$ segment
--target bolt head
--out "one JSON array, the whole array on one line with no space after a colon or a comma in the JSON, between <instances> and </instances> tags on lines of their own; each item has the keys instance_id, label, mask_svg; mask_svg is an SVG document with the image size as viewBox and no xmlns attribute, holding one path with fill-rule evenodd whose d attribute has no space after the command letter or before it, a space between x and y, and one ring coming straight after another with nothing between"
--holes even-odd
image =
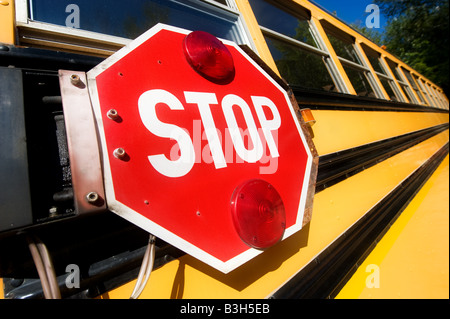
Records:
<instances>
[{"instance_id":1,"label":"bolt head","mask_svg":"<svg viewBox=\"0 0 450 319\"><path fill-rule=\"evenodd\" d=\"M94 192L89 192L86 196L86 200L90 203L95 203L99 200L99 196L98 193Z\"/></svg>"},{"instance_id":2,"label":"bolt head","mask_svg":"<svg viewBox=\"0 0 450 319\"><path fill-rule=\"evenodd\" d=\"M109 109L107 113L107 117L112 120L117 120L119 118L119 114L118 114L117 110L113 109Z\"/></svg>"},{"instance_id":3,"label":"bolt head","mask_svg":"<svg viewBox=\"0 0 450 319\"><path fill-rule=\"evenodd\" d=\"M124 149L122 148L118 148L116 149L115 149L113 153L114 157L115 157L119 159L124 159L126 157L126 153Z\"/></svg>"},{"instance_id":4,"label":"bolt head","mask_svg":"<svg viewBox=\"0 0 450 319\"><path fill-rule=\"evenodd\" d=\"M73 85L79 85L81 81L80 77L76 74L72 74L70 77L70 80Z\"/></svg>"}]
</instances>

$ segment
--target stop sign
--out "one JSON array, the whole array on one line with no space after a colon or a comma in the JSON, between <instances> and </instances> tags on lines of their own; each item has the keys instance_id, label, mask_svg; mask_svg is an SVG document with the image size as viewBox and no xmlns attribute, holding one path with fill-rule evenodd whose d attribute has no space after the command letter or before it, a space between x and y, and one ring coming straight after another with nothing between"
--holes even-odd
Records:
<instances>
[{"instance_id":1,"label":"stop sign","mask_svg":"<svg viewBox=\"0 0 450 319\"><path fill-rule=\"evenodd\" d=\"M229 41L219 40L204 32L194 32L159 24L88 72L88 82L99 134L103 160L106 199L109 209L151 233L221 271L227 273L299 230L310 217L304 217L306 205L310 205L315 178L312 143L308 143L286 91L237 45Z\"/></svg>"}]
</instances>

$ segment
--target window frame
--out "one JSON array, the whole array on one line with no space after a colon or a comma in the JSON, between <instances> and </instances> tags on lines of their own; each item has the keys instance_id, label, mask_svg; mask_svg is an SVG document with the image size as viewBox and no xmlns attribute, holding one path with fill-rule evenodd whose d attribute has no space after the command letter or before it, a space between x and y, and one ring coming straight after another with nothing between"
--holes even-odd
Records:
<instances>
[{"instance_id":1,"label":"window frame","mask_svg":"<svg viewBox=\"0 0 450 319\"><path fill-rule=\"evenodd\" d=\"M426 85L424 80L419 77L415 78L415 79L419 86L423 95L429 106L433 106L433 104L425 85ZM414 74L413 76L415 76Z\"/></svg>"},{"instance_id":2,"label":"window frame","mask_svg":"<svg viewBox=\"0 0 450 319\"><path fill-rule=\"evenodd\" d=\"M398 101L402 102L404 99L398 87L395 82L395 78L392 78L392 74L388 71L389 66L387 66L385 61L382 57L382 53L375 50L366 45L367 44L362 43L361 48L363 52L366 56L368 60L368 63L372 64L369 58L369 56L377 60L379 66L383 72L382 74L372 66L374 74L378 79L386 94L386 99L391 100L388 93L381 82L381 80L385 80L388 84L395 96Z\"/></svg>"},{"instance_id":3,"label":"window frame","mask_svg":"<svg viewBox=\"0 0 450 319\"><path fill-rule=\"evenodd\" d=\"M445 109L446 107L446 106L443 100L438 88L434 85L433 84L433 88L435 92L435 94L440 106L440 108Z\"/></svg>"},{"instance_id":4,"label":"window frame","mask_svg":"<svg viewBox=\"0 0 450 319\"><path fill-rule=\"evenodd\" d=\"M369 61L368 63L365 53L360 51L362 50L361 46L356 44L356 39L351 35L344 32L325 20L322 20L322 26L325 31L325 33L329 41L329 35L333 36L338 40L351 46L355 53L357 59L361 63L357 63L346 58L338 55L334 47L333 48L336 54L338 60L342 67L346 66L359 72L363 73L373 92L376 98L382 99L386 99L385 95L377 82L377 80L374 75L375 70L372 73L372 67L368 65ZM353 84L349 77L349 79L353 87Z\"/></svg>"},{"instance_id":5,"label":"window frame","mask_svg":"<svg viewBox=\"0 0 450 319\"><path fill-rule=\"evenodd\" d=\"M437 92L439 96L443 106L443 108L448 110L449 108L449 104L447 99L446 98L446 97L443 92L439 89L437 89Z\"/></svg>"},{"instance_id":6,"label":"window frame","mask_svg":"<svg viewBox=\"0 0 450 319\"><path fill-rule=\"evenodd\" d=\"M419 104L427 105L426 101L418 85L414 78L414 74L407 69L403 67L400 67L400 68L402 72L405 76L406 81L407 81L416 97L419 99ZM431 107L434 104L430 104Z\"/></svg>"},{"instance_id":7,"label":"window frame","mask_svg":"<svg viewBox=\"0 0 450 319\"><path fill-rule=\"evenodd\" d=\"M109 56L124 46L130 43L132 39L85 30L67 27L39 21L32 20L28 15L29 9L29 0L16 0L15 3L16 12L15 16L16 22L18 43L37 47L64 50L72 52L82 53L105 57ZM219 13L236 17L236 26L239 31L239 35L242 39L242 43L237 43L246 45L255 50L255 45L247 27L246 22L241 13L237 8L235 0L226 0L227 6L212 0L190 0L200 5L211 5L207 7L221 12Z\"/></svg>"},{"instance_id":8,"label":"window frame","mask_svg":"<svg viewBox=\"0 0 450 319\"><path fill-rule=\"evenodd\" d=\"M308 10L295 3L290 3L288 4L283 1L275 2L268 0L261 0L268 2L268 3L277 7L287 13L299 19L304 19L308 24L309 31L317 45L317 48L301 41L293 38L271 29L263 26L258 23L259 28L264 37L272 38L276 40L281 41L313 54L322 57L324 62L325 67L338 92L347 93L347 89L342 79L339 74L332 58L326 46L320 36L318 31L311 18L311 14L308 14Z\"/></svg>"},{"instance_id":9,"label":"window frame","mask_svg":"<svg viewBox=\"0 0 450 319\"><path fill-rule=\"evenodd\" d=\"M403 90L405 98L407 99L406 103L418 104L418 102L411 88L406 79L406 78L401 69L401 66L397 63L393 61L390 62L393 64L393 68L389 66L391 69L397 82L402 90Z\"/></svg>"},{"instance_id":10,"label":"window frame","mask_svg":"<svg viewBox=\"0 0 450 319\"><path fill-rule=\"evenodd\" d=\"M430 94L431 97L434 103L434 106L438 108L440 108L440 104L438 100L433 87L432 84L428 83L426 83L427 88L428 87Z\"/></svg>"}]
</instances>

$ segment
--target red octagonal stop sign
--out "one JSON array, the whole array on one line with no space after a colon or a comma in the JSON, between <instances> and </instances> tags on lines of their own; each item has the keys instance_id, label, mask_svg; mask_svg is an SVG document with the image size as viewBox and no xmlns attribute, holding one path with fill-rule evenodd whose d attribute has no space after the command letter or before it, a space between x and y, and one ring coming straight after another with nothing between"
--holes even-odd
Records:
<instances>
[{"instance_id":1,"label":"red octagonal stop sign","mask_svg":"<svg viewBox=\"0 0 450 319\"><path fill-rule=\"evenodd\" d=\"M188 31L159 24L145 33L89 72L88 82L102 147L106 199L109 209L153 234L223 272L229 272L300 229L309 219L315 176L312 143L307 141L287 93L253 60L234 43L224 40L218 40L205 33Z\"/></svg>"}]
</instances>

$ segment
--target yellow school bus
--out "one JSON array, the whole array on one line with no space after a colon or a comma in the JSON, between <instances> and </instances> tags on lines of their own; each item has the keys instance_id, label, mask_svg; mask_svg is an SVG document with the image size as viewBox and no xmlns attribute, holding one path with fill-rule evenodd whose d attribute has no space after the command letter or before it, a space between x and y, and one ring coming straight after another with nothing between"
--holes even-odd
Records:
<instances>
[{"instance_id":1,"label":"yellow school bus","mask_svg":"<svg viewBox=\"0 0 450 319\"><path fill-rule=\"evenodd\" d=\"M0 299L78 298L119 299L164 299L409 298L449 298L449 206L448 181L449 101L442 88L319 6L307 0L153 0L145 1L67 0L0 0L0 84L1 135L0 173ZM221 272L158 237L149 236L148 232L111 212L107 203L98 203L97 192L78 198L74 183L76 163L70 161L65 123L68 115L63 109L58 71L65 69L83 75L158 23L194 31L201 30L248 48L275 77L280 77L295 99L319 158L310 220L302 229L227 274ZM225 313L266 313L270 304L234 303L220 309ZM88 165L92 183L103 187L102 166ZM175 310L180 313L209 311L186 303ZM81 151L81 158L99 150L95 146ZM88 125L80 130L96 130Z\"/></svg>"}]
</instances>

